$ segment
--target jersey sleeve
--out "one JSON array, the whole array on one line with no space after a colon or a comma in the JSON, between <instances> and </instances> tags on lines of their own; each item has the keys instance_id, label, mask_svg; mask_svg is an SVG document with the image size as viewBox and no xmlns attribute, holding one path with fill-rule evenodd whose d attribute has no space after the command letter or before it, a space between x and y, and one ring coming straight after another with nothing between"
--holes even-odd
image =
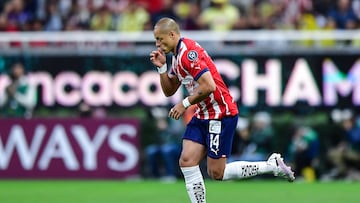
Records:
<instances>
[{"instance_id":1,"label":"jersey sleeve","mask_svg":"<svg viewBox=\"0 0 360 203\"><path fill-rule=\"evenodd\" d=\"M183 55L181 61L184 69L189 72L189 73L196 81L200 78L202 74L208 71L209 71L209 69L206 62L206 57L204 52L200 50L192 49L194 50L186 50Z\"/></svg>"}]
</instances>

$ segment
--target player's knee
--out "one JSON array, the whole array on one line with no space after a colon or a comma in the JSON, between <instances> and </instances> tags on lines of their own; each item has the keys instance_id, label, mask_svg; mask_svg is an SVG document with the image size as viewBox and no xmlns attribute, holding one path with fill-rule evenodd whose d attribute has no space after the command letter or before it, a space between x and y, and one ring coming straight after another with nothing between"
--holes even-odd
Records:
<instances>
[{"instance_id":1,"label":"player's knee","mask_svg":"<svg viewBox=\"0 0 360 203\"><path fill-rule=\"evenodd\" d=\"M197 165L197 162L190 157L185 156L181 156L179 160L179 166L182 167L189 167Z\"/></svg>"},{"instance_id":2,"label":"player's knee","mask_svg":"<svg viewBox=\"0 0 360 203\"><path fill-rule=\"evenodd\" d=\"M213 179L216 180L222 180L223 178L223 170L219 169L214 169L208 168L208 172L207 170L209 176Z\"/></svg>"}]
</instances>

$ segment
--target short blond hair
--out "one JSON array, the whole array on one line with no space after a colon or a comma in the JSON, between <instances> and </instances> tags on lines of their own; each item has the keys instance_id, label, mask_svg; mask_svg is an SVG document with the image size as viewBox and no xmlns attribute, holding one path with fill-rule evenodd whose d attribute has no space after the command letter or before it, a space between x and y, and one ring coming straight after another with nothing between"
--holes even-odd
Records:
<instances>
[{"instance_id":1,"label":"short blond hair","mask_svg":"<svg viewBox=\"0 0 360 203\"><path fill-rule=\"evenodd\" d=\"M178 34L180 34L180 30L179 26L173 19L166 17L164 17L159 20L154 27L154 29L158 29L162 32L168 32L173 31Z\"/></svg>"}]
</instances>

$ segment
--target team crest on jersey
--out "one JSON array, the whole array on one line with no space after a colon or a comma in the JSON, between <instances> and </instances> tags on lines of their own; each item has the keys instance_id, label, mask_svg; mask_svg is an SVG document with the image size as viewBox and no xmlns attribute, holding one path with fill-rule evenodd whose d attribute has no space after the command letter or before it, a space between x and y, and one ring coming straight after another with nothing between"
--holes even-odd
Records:
<instances>
[{"instance_id":1,"label":"team crest on jersey","mask_svg":"<svg viewBox=\"0 0 360 203\"><path fill-rule=\"evenodd\" d=\"M192 50L188 52L187 57L189 60L195 62L193 61L197 61L198 57L198 53L196 51Z\"/></svg>"}]
</instances>

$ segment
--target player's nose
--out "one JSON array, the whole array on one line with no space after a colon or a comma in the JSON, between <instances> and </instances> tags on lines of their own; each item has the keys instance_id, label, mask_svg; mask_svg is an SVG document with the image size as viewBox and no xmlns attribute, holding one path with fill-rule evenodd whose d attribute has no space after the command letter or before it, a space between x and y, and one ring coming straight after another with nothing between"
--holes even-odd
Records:
<instances>
[{"instance_id":1,"label":"player's nose","mask_svg":"<svg viewBox=\"0 0 360 203\"><path fill-rule=\"evenodd\" d=\"M161 42L156 41L156 47L159 48L161 44L159 43Z\"/></svg>"}]
</instances>

